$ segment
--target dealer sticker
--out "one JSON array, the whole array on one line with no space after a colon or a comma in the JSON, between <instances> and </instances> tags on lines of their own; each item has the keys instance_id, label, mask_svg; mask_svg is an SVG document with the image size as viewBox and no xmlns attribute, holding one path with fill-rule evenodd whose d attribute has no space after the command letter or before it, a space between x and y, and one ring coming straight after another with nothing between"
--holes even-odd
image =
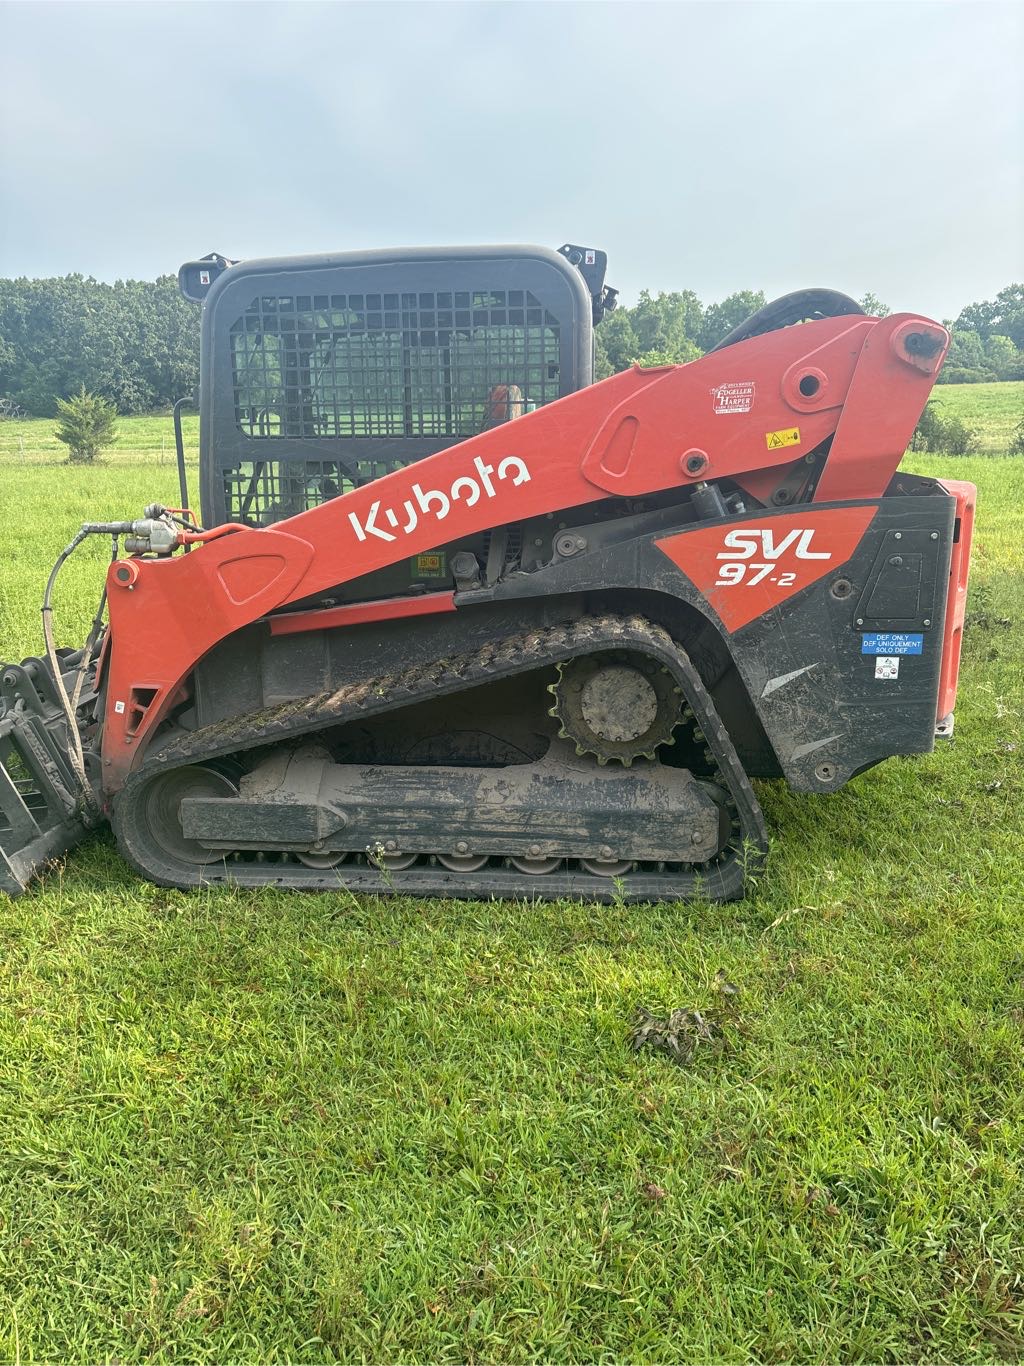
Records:
<instances>
[{"instance_id":1,"label":"dealer sticker","mask_svg":"<svg viewBox=\"0 0 1024 1366\"><path fill-rule=\"evenodd\" d=\"M874 679L889 680L898 679L900 662L900 656L877 656L875 663Z\"/></svg>"},{"instance_id":2,"label":"dealer sticker","mask_svg":"<svg viewBox=\"0 0 1024 1366\"><path fill-rule=\"evenodd\" d=\"M714 406L715 414L746 413L750 411L755 397L755 382L732 382L719 385L711 390Z\"/></svg>"},{"instance_id":3,"label":"dealer sticker","mask_svg":"<svg viewBox=\"0 0 1024 1366\"><path fill-rule=\"evenodd\" d=\"M890 656L922 655L924 634L914 633L863 633L861 653L865 655Z\"/></svg>"}]
</instances>

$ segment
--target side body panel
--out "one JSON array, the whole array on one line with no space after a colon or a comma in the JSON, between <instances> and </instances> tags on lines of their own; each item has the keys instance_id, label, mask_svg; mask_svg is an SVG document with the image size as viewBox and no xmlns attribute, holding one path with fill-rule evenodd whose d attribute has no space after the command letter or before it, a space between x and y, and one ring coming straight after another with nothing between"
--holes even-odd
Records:
<instances>
[{"instance_id":1,"label":"side body panel","mask_svg":"<svg viewBox=\"0 0 1024 1366\"><path fill-rule=\"evenodd\" d=\"M934 747L937 697L942 666L955 506L951 498L885 498L878 503L833 508L833 532L816 532L811 544L834 558L811 563L812 580L804 588L755 613L749 609L729 633L730 653L789 785L797 790L819 791L835 789L859 771L891 755L927 752ZM705 560L687 557L684 532L671 547L677 567L690 563L689 581L698 594L714 570ZM773 518L760 516L751 531L772 527ZM785 539L789 517L780 517L777 538ZM724 544L731 529L723 525L717 534Z\"/></svg>"}]
</instances>

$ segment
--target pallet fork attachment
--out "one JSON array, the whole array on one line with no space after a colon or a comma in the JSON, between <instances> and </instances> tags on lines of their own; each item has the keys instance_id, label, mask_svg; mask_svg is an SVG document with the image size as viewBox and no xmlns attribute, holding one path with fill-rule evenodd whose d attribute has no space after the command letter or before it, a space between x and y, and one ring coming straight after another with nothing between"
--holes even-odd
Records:
<instances>
[{"instance_id":1,"label":"pallet fork attachment","mask_svg":"<svg viewBox=\"0 0 1024 1366\"><path fill-rule=\"evenodd\" d=\"M42 659L28 659L21 665L6 665L0 674L0 890L14 897L24 892L30 879L40 868L81 841L94 821L93 813L87 808L69 758L67 725L50 669Z\"/></svg>"}]
</instances>

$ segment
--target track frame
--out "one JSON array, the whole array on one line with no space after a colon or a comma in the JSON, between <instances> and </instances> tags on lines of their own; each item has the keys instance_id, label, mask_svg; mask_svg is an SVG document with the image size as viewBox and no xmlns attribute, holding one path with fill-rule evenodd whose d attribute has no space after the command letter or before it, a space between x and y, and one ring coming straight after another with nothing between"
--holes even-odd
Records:
<instances>
[{"instance_id":1,"label":"track frame","mask_svg":"<svg viewBox=\"0 0 1024 1366\"><path fill-rule=\"evenodd\" d=\"M330 693L282 705L254 718L245 717L175 737L130 778L114 806L113 823L121 852L145 877L160 884L183 887L232 884L244 887L270 886L326 890L344 886L353 891L474 898L578 897L602 901L647 901L702 896L710 900L732 900L743 894L747 877L761 867L768 848L762 812L731 741L698 674L684 649L662 628L641 617L605 614L507 636L481 649L373 679L362 678ZM646 654L670 671L683 697L684 716L711 767L711 777L728 795L728 832L716 858L688 865L682 836L679 863L642 867L613 880L587 871L579 859L557 872L535 876L491 860L484 869L462 872L439 865L392 869L375 865L368 854L363 864L327 869L310 867L282 850L197 867L169 857L145 828L146 788L174 769L196 764L230 763L245 752L293 742L358 718L397 713L418 702L606 649L627 649Z\"/></svg>"}]
</instances>

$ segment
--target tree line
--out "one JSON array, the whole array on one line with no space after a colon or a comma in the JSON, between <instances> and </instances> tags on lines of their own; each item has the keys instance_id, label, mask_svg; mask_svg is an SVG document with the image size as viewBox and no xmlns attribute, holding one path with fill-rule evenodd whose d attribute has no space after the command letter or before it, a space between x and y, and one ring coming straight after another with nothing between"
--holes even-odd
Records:
<instances>
[{"instance_id":1,"label":"tree line","mask_svg":"<svg viewBox=\"0 0 1024 1366\"><path fill-rule=\"evenodd\" d=\"M199 380L199 307L180 296L175 277L107 284L79 274L49 279L0 279L0 402L38 416L54 415L59 400L82 390L103 397L125 415L163 408L194 390ZM704 304L692 290L653 293L644 290L634 306L615 309L597 331L597 378L603 378L637 361L647 364L683 363L702 355L766 302L763 291L740 290L720 302ZM953 343L939 382L1024 379L1024 285L1012 284L991 300L969 305L950 323ZM890 310L871 293L860 301L868 313L884 317Z\"/></svg>"},{"instance_id":2,"label":"tree line","mask_svg":"<svg viewBox=\"0 0 1024 1366\"><path fill-rule=\"evenodd\" d=\"M111 285L78 274L48 279L0 279L0 394L33 416L55 415L58 401L84 389L113 402L121 413L138 413L166 407L195 388L199 380L199 307L181 296L175 276L164 276L154 281L119 281Z\"/></svg>"},{"instance_id":3,"label":"tree line","mask_svg":"<svg viewBox=\"0 0 1024 1366\"><path fill-rule=\"evenodd\" d=\"M643 290L636 306L614 310L597 331L597 375L601 379L636 361L648 364L684 363L703 355L767 301L762 290L736 292L721 302L705 306L692 291L652 294ZM1024 285L1014 283L1000 291L994 299L966 306L956 319L944 322L953 339L939 380L940 384L1000 380L1024 380ZM859 301L865 312L880 318L892 311L871 292Z\"/></svg>"}]
</instances>

